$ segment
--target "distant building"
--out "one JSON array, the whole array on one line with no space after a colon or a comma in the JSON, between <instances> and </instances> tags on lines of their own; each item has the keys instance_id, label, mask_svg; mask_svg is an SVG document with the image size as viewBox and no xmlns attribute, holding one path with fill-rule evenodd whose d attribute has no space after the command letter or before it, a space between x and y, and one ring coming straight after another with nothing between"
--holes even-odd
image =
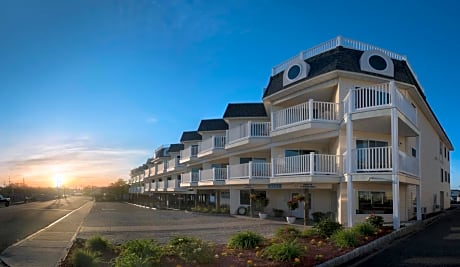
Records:
<instances>
[{"instance_id":1,"label":"distant building","mask_svg":"<svg viewBox=\"0 0 460 267\"><path fill-rule=\"evenodd\" d=\"M453 146L428 103L423 89L405 56L350 39L338 37L301 53L274 67L260 103L229 103L221 119L202 120L197 129L183 132L179 143L158 148L151 159L131 171L130 192L132 198L142 199L144 203L161 207L187 208L193 206L228 206L232 214L243 213L251 203L250 196L256 194L270 199L268 207L255 207L270 213L281 210L288 214L287 201L298 195L303 195L309 208L309 218L313 212L328 212L340 223L350 226L373 213L381 215L397 229L401 222L416 218L421 221L422 215L449 208L450 174L450 156ZM303 207L291 211L298 218L304 217ZM206 96L212 105L212 95Z\"/></svg>"}]
</instances>

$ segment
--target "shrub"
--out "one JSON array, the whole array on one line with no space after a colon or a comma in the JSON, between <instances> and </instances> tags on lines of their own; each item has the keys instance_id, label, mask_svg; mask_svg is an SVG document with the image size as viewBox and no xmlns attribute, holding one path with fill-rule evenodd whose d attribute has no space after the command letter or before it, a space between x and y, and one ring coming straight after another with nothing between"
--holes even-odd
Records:
<instances>
[{"instance_id":1,"label":"shrub","mask_svg":"<svg viewBox=\"0 0 460 267\"><path fill-rule=\"evenodd\" d=\"M318 236L319 234L316 228L308 228L310 229L305 229L300 235L300 236L305 238L309 237Z\"/></svg>"},{"instance_id":2,"label":"shrub","mask_svg":"<svg viewBox=\"0 0 460 267\"><path fill-rule=\"evenodd\" d=\"M276 243L269 246L265 248L263 252L263 256L271 260L278 261L286 261L291 260L298 257L302 255L303 251L299 244L294 240L294 241L280 243Z\"/></svg>"},{"instance_id":3,"label":"shrub","mask_svg":"<svg viewBox=\"0 0 460 267\"><path fill-rule=\"evenodd\" d=\"M340 230L335 232L331 237L332 242L337 246L341 248L345 248L354 247L358 245L359 243L359 234L355 231L352 229L343 229L345 230Z\"/></svg>"},{"instance_id":4,"label":"shrub","mask_svg":"<svg viewBox=\"0 0 460 267\"><path fill-rule=\"evenodd\" d=\"M320 235L324 237L329 237L339 230L342 229L342 225L340 223L332 221L332 220L329 219L325 219L315 224L313 227L318 233Z\"/></svg>"},{"instance_id":5,"label":"shrub","mask_svg":"<svg viewBox=\"0 0 460 267\"><path fill-rule=\"evenodd\" d=\"M187 263L193 263L204 264L212 262L214 258L214 254L213 247L208 243L200 239L192 237L180 236L171 238L167 245L167 254L171 256L176 256L178 257Z\"/></svg>"},{"instance_id":6,"label":"shrub","mask_svg":"<svg viewBox=\"0 0 460 267\"><path fill-rule=\"evenodd\" d=\"M353 227L352 229L361 235L368 236L374 234L376 231L376 227L373 225L369 223L365 222L361 223L359 223L354 226Z\"/></svg>"},{"instance_id":7,"label":"shrub","mask_svg":"<svg viewBox=\"0 0 460 267\"><path fill-rule=\"evenodd\" d=\"M106 239L100 236L94 236L85 241L85 248L91 251L96 252L102 252L111 250L111 246L110 242Z\"/></svg>"},{"instance_id":8,"label":"shrub","mask_svg":"<svg viewBox=\"0 0 460 267\"><path fill-rule=\"evenodd\" d=\"M122 247L122 251L115 261L115 266L149 266L155 265L159 263L163 254L163 250L161 246L156 241L152 240L134 240L126 242ZM135 265L128 265L132 262ZM125 265L124 264L129 264Z\"/></svg>"},{"instance_id":9,"label":"shrub","mask_svg":"<svg viewBox=\"0 0 460 267\"><path fill-rule=\"evenodd\" d=\"M321 212L314 212L312 213L313 221L314 223L318 223L322 220L326 219L327 218L325 213Z\"/></svg>"},{"instance_id":10,"label":"shrub","mask_svg":"<svg viewBox=\"0 0 460 267\"><path fill-rule=\"evenodd\" d=\"M99 258L97 254L97 253L88 250L78 249L74 252L73 252L71 257L72 265L76 267L89 267L98 266L100 262Z\"/></svg>"},{"instance_id":11,"label":"shrub","mask_svg":"<svg viewBox=\"0 0 460 267\"><path fill-rule=\"evenodd\" d=\"M233 248L248 249L252 249L258 246L262 243L263 239L263 237L259 234L254 232L248 231L243 231L245 232L240 232L233 235L230 239L228 243L228 247Z\"/></svg>"},{"instance_id":12,"label":"shrub","mask_svg":"<svg viewBox=\"0 0 460 267\"><path fill-rule=\"evenodd\" d=\"M366 222L367 222L373 225L378 228L382 227L384 222L384 220L382 216L378 216L374 214L372 214L367 217L366 218Z\"/></svg>"},{"instance_id":13,"label":"shrub","mask_svg":"<svg viewBox=\"0 0 460 267\"><path fill-rule=\"evenodd\" d=\"M278 239L282 240L286 240L290 241L295 239L300 236L301 233L299 229L293 226L286 226L276 229L275 236Z\"/></svg>"}]
</instances>

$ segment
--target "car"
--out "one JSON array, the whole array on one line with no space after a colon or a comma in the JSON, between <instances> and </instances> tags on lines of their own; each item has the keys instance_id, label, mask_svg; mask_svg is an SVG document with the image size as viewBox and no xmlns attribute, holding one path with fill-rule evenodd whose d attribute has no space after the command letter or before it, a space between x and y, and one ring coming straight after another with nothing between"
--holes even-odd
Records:
<instances>
[{"instance_id":1,"label":"car","mask_svg":"<svg viewBox=\"0 0 460 267\"><path fill-rule=\"evenodd\" d=\"M7 208L10 204L11 200L9 197L4 197L4 196L0 194L0 204L2 201Z\"/></svg>"}]
</instances>

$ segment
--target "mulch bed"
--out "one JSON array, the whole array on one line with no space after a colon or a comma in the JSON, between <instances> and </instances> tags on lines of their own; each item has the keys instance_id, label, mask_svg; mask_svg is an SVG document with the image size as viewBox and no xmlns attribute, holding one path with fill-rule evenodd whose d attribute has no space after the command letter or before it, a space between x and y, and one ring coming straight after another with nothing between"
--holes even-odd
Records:
<instances>
[{"instance_id":1,"label":"mulch bed","mask_svg":"<svg viewBox=\"0 0 460 267\"><path fill-rule=\"evenodd\" d=\"M304 254L295 261L283 262L275 262L261 257L262 250L272 242L278 242L274 240L269 240L259 248L249 250L235 249L230 249L224 244L219 244L215 245L215 258L213 262L209 264L188 264L183 262L179 259L169 257L169 258L164 257L161 262L160 266L182 267L209 266L236 267L267 266L271 267L276 266L314 266L347 253L355 248L350 248L342 249L337 247L328 239L317 237L313 237L303 238L301 237L296 240L304 250ZM81 239L76 239L69 252L66 258L60 263L59 267L69 267L73 266L71 260L72 252L79 248L84 248L85 240ZM362 237L359 246L361 246L390 233L393 231L389 226L381 229L374 235L367 237ZM100 256L102 262L100 266L112 266L113 259L116 257L120 250L120 246L116 246L115 252L108 252Z\"/></svg>"}]
</instances>

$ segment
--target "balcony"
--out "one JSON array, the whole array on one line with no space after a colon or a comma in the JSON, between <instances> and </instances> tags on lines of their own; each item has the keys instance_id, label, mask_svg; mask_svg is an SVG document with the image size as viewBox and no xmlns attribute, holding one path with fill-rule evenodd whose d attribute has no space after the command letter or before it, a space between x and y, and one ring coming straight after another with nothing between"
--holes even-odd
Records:
<instances>
[{"instance_id":1,"label":"balcony","mask_svg":"<svg viewBox=\"0 0 460 267\"><path fill-rule=\"evenodd\" d=\"M345 113L356 113L369 111L373 111L381 109L388 109L394 107L396 107L403 116L415 126L417 125L417 114L416 109L394 84L392 81L391 83L380 84L367 87L351 88L344 100L344 109Z\"/></svg>"},{"instance_id":2,"label":"balcony","mask_svg":"<svg viewBox=\"0 0 460 267\"><path fill-rule=\"evenodd\" d=\"M249 121L249 122L230 128L227 132L227 143L225 147L227 149L229 149L243 145L247 145L249 144L255 145L263 143L267 143L269 141L270 133L270 129L271 125L270 122L253 122Z\"/></svg>"},{"instance_id":3,"label":"balcony","mask_svg":"<svg viewBox=\"0 0 460 267\"><path fill-rule=\"evenodd\" d=\"M180 151L180 158L179 163L183 164L197 158L198 152L198 146L192 146Z\"/></svg>"},{"instance_id":4,"label":"balcony","mask_svg":"<svg viewBox=\"0 0 460 267\"><path fill-rule=\"evenodd\" d=\"M198 153L198 157L202 157L210 155L216 153L220 152L224 152L225 150L226 137L224 136L212 136L203 140L201 143L200 148Z\"/></svg>"},{"instance_id":5,"label":"balcony","mask_svg":"<svg viewBox=\"0 0 460 267\"><path fill-rule=\"evenodd\" d=\"M183 173L182 173L181 177L181 181L180 186L183 187L197 186L199 179L199 172L197 171L191 171Z\"/></svg>"},{"instance_id":6,"label":"balcony","mask_svg":"<svg viewBox=\"0 0 460 267\"><path fill-rule=\"evenodd\" d=\"M353 168L354 172L362 173L365 172L390 172L393 170L392 149L391 145L386 147L382 147L362 148L354 149L353 158ZM413 176L419 176L419 160L416 158L406 154L402 151L398 151L398 155L399 171Z\"/></svg>"},{"instance_id":7,"label":"balcony","mask_svg":"<svg viewBox=\"0 0 460 267\"><path fill-rule=\"evenodd\" d=\"M310 153L310 154L296 156L277 158L273 158L274 176L280 176L303 175L340 175L340 170L338 165L340 156L336 155L331 155Z\"/></svg>"},{"instance_id":8,"label":"balcony","mask_svg":"<svg viewBox=\"0 0 460 267\"><path fill-rule=\"evenodd\" d=\"M228 184L263 184L268 183L269 179L271 176L271 164L264 162L255 162L251 161L251 162L243 164L229 165L229 177Z\"/></svg>"},{"instance_id":9,"label":"balcony","mask_svg":"<svg viewBox=\"0 0 460 267\"><path fill-rule=\"evenodd\" d=\"M313 133L318 132L325 128L332 128L336 129L338 126L338 112L339 104L331 102L314 101L310 99L308 102L286 108L278 111L272 112L272 136L294 132L299 132L308 129L316 129L311 132Z\"/></svg>"},{"instance_id":10,"label":"balcony","mask_svg":"<svg viewBox=\"0 0 460 267\"><path fill-rule=\"evenodd\" d=\"M159 191L165 191L167 187L167 181L165 180L160 180L162 181L158 181L157 184L156 182L157 186L156 190Z\"/></svg>"},{"instance_id":11,"label":"balcony","mask_svg":"<svg viewBox=\"0 0 460 267\"><path fill-rule=\"evenodd\" d=\"M227 179L227 168L211 168L213 169L200 170L199 173L199 185L207 185L224 184Z\"/></svg>"},{"instance_id":12,"label":"balcony","mask_svg":"<svg viewBox=\"0 0 460 267\"><path fill-rule=\"evenodd\" d=\"M174 179L170 179L172 180L167 180L167 191L176 191L180 189L180 180Z\"/></svg>"},{"instance_id":13,"label":"balcony","mask_svg":"<svg viewBox=\"0 0 460 267\"><path fill-rule=\"evenodd\" d=\"M168 166L167 171L170 172L177 170L183 167L182 163L181 165L180 163L180 159L178 158L174 158L168 161Z\"/></svg>"},{"instance_id":14,"label":"balcony","mask_svg":"<svg viewBox=\"0 0 460 267\"><path fill-rule=\"evenodd\" d=\"M166 161L164 161L159 164L158 165L157 174L162 174L167 172L168 164L168 162Z\"/></svg>"}]
</instances>

